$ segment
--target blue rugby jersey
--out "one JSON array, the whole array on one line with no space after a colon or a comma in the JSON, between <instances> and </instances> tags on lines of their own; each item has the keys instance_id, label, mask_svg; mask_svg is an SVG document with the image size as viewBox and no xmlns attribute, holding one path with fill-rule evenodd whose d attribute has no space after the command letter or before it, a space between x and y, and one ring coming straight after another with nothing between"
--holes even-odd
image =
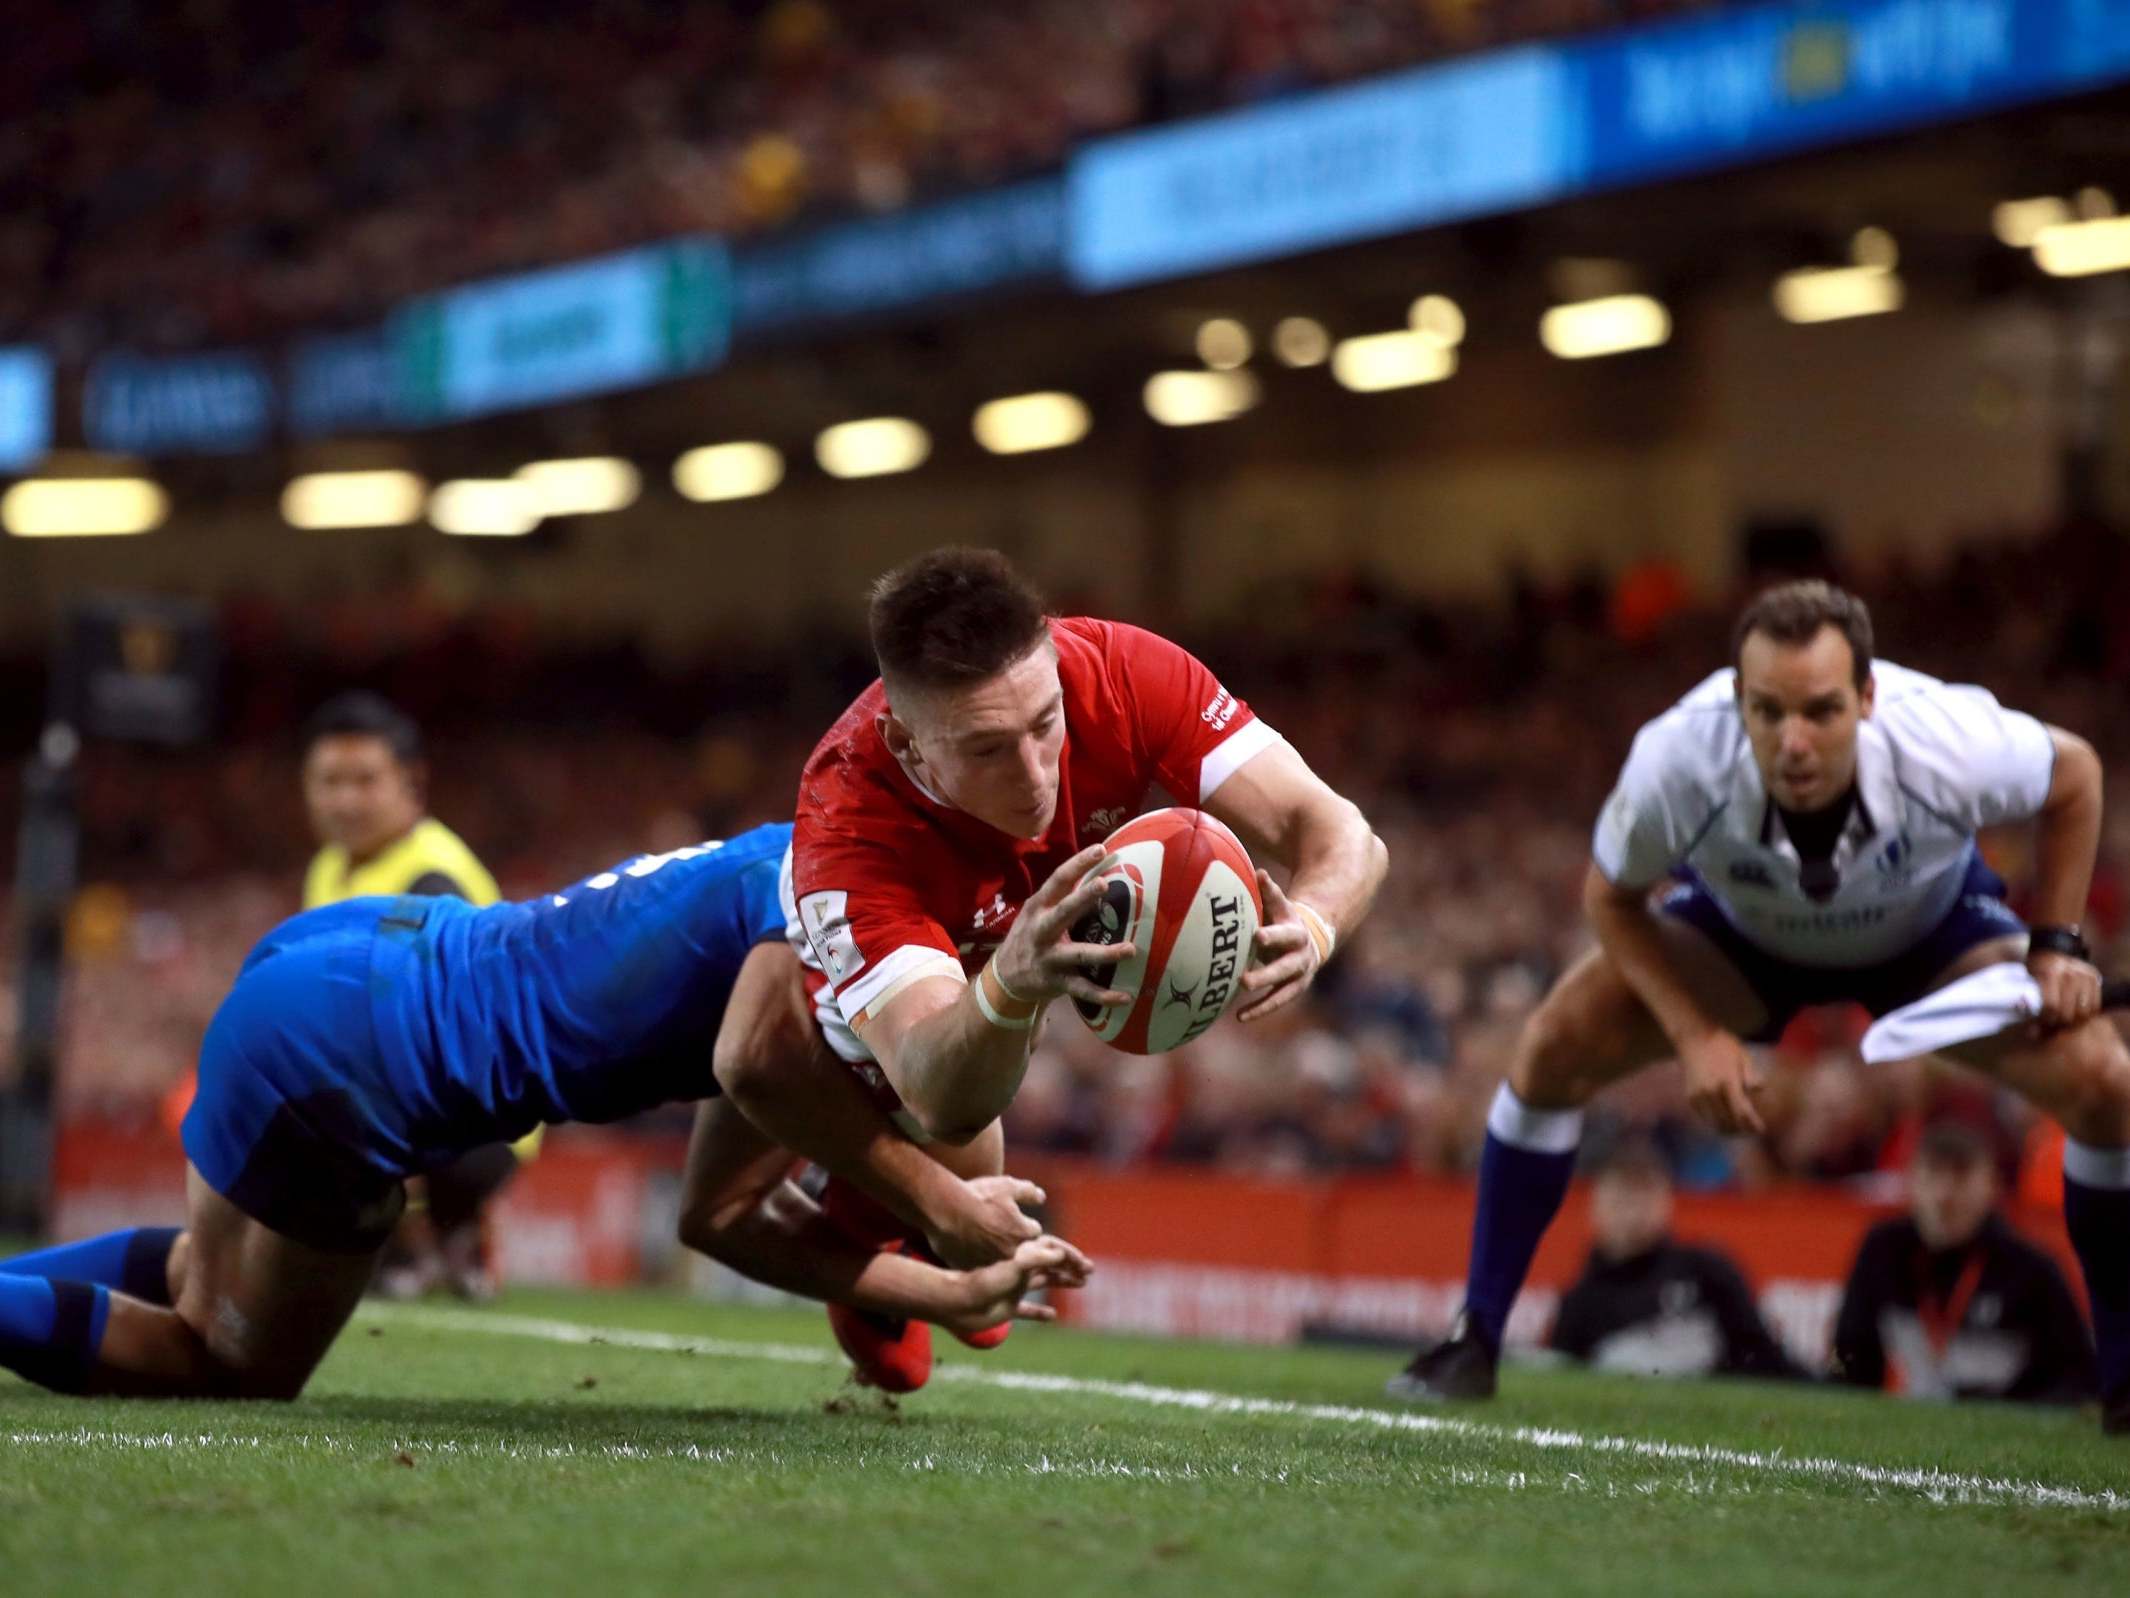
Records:
<instances>
[{"instance_id":1,"label":"blue rugby jersey","mask_svg":"<svg viewBox=\"0 0 2130 1598\"><path fill-rule=\"evenodd\" d=\"M478 908L448 898L369 901L381 911L369 964L378 1054L394 1101L386 1115L412 1155L520 1136L541 1122L610 1122L669 1102L713 1095L712 1048L733 984L750 949L786 935L777 881L792 830L788 824L760 827L731 840L634 858L569 887L528 901Z\"/></svg>"}]
</instances>

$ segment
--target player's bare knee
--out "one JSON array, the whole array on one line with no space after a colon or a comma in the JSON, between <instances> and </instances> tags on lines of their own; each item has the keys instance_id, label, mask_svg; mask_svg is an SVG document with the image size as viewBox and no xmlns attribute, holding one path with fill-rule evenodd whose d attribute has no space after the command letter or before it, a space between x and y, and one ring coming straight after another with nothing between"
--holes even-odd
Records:
<instances>
[{"instance_id":1,"label":"player's bare knee","mask_svg":"<svg viewBox=\"0 0 2130 1598\"><path fill-rule=\"evenodd\" d=\"M2130 1143L2130 1050L2112 1024L2098 1017L2052 1041L2049 1051L2058 1071L2055 1111L2069 1136L2097 1146L2114 1147Z\"/></svg>"},{"instance_id":2,"label":"player's bare knee","mask_svg":"<svg viewBox=\"0 0 2130 1598\"><path fill-rule=\"evenodd\" d=\"M1605 1053L1605 1043L1576 1006L1563 1002L1556 991L1524 1023L1509 1074L1510 1085L1520 1099L1533 1106L1564 1107L1582 1103L1591 1093L1590 1066L1593 1056Z\"/></svg>"}]
</instances>

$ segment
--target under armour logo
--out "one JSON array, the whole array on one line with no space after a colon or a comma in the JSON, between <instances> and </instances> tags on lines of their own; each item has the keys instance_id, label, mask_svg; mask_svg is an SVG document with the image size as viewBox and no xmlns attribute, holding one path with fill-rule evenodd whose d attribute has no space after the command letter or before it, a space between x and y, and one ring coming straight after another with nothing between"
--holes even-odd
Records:
<instances>
[{"instance_id":1,"label":"under armour logo","mask_svg":"<svg viewBox=\"0 0 2130 1598\"><path fill-rule=\"evenodd\" d=\"M1014 913L1001 892L995 894L990 906L978 910L972 918L972 929L980 932L988 925L995 925Z\"/></svg>"}]
</instances>

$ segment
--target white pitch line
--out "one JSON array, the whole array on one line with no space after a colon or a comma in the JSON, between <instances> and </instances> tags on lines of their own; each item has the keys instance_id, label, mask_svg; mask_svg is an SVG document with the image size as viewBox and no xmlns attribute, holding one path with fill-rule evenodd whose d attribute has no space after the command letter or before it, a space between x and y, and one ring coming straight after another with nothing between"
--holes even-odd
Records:
<instances>
[{"instance_id":1,"label":"white pitch line","mask_svg":"<svg viewBox=\"0 0 2130 1598\"><path fill-rule=\"evenodd\" d=\"M2130 1494L1915 1468L1880 1466L1838 1459L1675 1443L1626 1436L1590 1435L1559 1428L1508 1427L1431 1413L1297 1402L1151 1384L1007 1370L991 1371L960 1364L936 1368L933 1379L1013 1390L1098 1396L1130 1403L1208 1413L1324 1422L1398 1433L1436 1433L1552 1450L1621 1455L1673 1464L1708 1465L1912 1493L1934 1504L2010 1503L2039 1507L2130 1511ZM802 1345L730 1341L495 1313L415 1307L366 1306L364 1317L442 1331L464 1331L576 1345L601 1344L640 1350L823 1366L842 1365L839 1355Z\"/></svg>"},{"instance_id":2,"label":"white pitch line","mask_svg":"<svg viewBox=\"0 0 2130 1598\"><path fill-rule=\"evenodd\" d=\"M782 1470L795 1464L790 1456L775 1450L715 1445L527 1444L491 1439L420 1437L360 1441L328 1434L163 1431L138 1434L81 1426L66 1430L0 1431L0 1447L95 1450L167 1455L240 1452L318 1454L378 1464L404 1453L405 1463L417 1468L435 1458L538 1462L587 1460L605 1463L673 1462ZM1192 1485L1239 1481L1262 1487L1322 1488L1336 1481L1288 1470L1193 1464L1160 1464L1109 1457L1077 1458L1044 1452L1016 1459L970 1459L929 1453L915 1457L858 1453L849 1462L861 1469L882 1468L909 1474L1018 1479L1030 1477L1128 1481L1156 1485ZM1709 1482L1646 1480L1598 1485L1571 1471L1558 1478L1502 1468L1433 1464L1410 1467L1409 1478L1461 1488L1490 1488L1508 1491L1541 1489L1651 1498L1677 1493L1694 1499L1738 1492Z\"/></svg>"}]
</instances>

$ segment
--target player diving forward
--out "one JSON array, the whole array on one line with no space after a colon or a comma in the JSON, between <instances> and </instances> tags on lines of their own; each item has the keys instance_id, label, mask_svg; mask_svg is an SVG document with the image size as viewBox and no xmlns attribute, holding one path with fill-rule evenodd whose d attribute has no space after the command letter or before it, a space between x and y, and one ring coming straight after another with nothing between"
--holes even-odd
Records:
<instances>
[{"instance_id":1,"label":"player diving forward","mask_svg":"<svg viewBox=\"0 0 2130 1598\"><path fill-rule=\"evenodd\" d=\"M202 1043L198 1094L182 1128L188 1160L187 1228L123 1232L0 1262L0 1366L61 1392L294 1397L350 1316L404 1204L404 1179L481 1144L518 1138L541 1122L605 1121L716 1092L711 1072L728 1006L746 1010L747 1047L757 1055L816 1048L776 887L791 828L774 825L726 842L636 859L542 899L478 909L452 898L355 899L292 918L252 950ZM930 1318L966 1333L1049 1311L1022 1298L1036 1287L1079 1285L1087 1262L1059 1239L1029 1236L995 1264L967 1273L853 1246L786 1180L789 1165L689 1197L698 1236L731 1264L776 1286L882 1313ZM817 1114L880 1121L876 1141L853 1132L850 1176L919 1222L1023 1236L1036 1230L1012 1201L1035 1190L1001 1176L967 1185L890 1132L854 1084L817 1102Z\"/></svg>"},{"instance_id":2,"label":"player diving forward","mask_svg":"<svg viewBox=\"0 0 2130 1598\"><path fill-rule=\"evenodd\" d=\"M1692 1106L1726 1134L1762 1131L1746 1042L1771 1040L1800 1007L1853 1000L1882 1015L1981 967L2024 958L2042 994L2041 1022L1950 1050L1951 1057L2018 1092L2065 1127L2065 1220L2088 1287L2098 1343L2107 1432L2130 1432L2130 1049L2099 1009L2101 983L2079 931L2101 829L2102 768L2084 740L2001 706L1990 693L1873 660L1870 618L1861 600L1821 582L1773 588L1746 609L1734 633L1734 668L1716 673L1640 733L1598 824L1583 899L1600 947L1565 975L1527 1023L1488 1120L1464 1312L1450 1339L1417 1357L1390 1387L1413 1398L1488 1398L1510 1308L1570 1181L1585 1103L1603 1086L1668 1056L1681 1060ZM1978 857L1978 828L2035 820L2037 924L2028 929L2001 901L2005 886ZM1650 889L1668 876L1681 882L1652 907Z\"/></svg>"},{"instance_id":3,"label":"player diving forward","mask_svg":"<svg viewBox=\"0 0 2130 1598\"><path fill-rule=\"evenodd\" d=\"M790 883L793 940L806 961L821 1030L835 1052L913 1136L995 1172L1003 1155L997 1118L1017 1093L1044 1008L1062 997L1103 1005L1124 1001L1087 974L1130 953L1077 944L1070 930L1101 894L1087 877L1112 829L1159 803L1201 807L1237 831L1256 859L1289 872L1286 890L1260 872L1265 911L1236 1013L1250 1023L1301 997L1334 947L1365 918L1387 866L1387 853L1358 808L1317 778L1298 752L1181 647L1138 628L1090 618L1052 618L1031 586L994 550L935 549L880 578L868 618L881 676L825 734L801 775ZM735 1049L718 1074L751 1125L832 1170L847 1162L823 1142L812 1079ZM913 1386L930 1367L929 1329L831 1308L830 1319L864 1379ZM826 1202L859 1234L868 1220L833 1181ZM870 1228L884 1246L899 1246L893 1225Z\"/></svg>"}]
</instances>

